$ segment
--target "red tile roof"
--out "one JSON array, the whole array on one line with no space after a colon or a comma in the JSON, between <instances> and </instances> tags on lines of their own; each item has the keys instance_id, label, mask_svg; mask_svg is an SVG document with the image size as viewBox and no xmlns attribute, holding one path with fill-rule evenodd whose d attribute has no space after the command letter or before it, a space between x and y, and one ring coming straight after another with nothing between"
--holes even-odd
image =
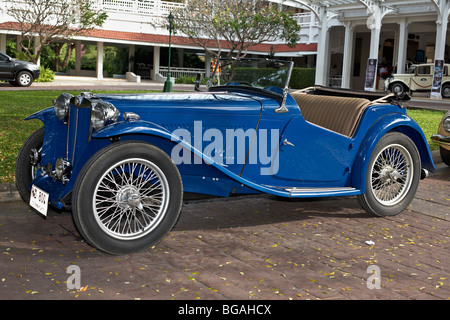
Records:
<instances>
[{"instance_id":1,"label":"red tile roof","mask_svg":"<svg viewBox=\"0 0 450 320\"><path fill-rule=\"evenodd\" d=\"M118 40L134 42L138 42L160 44L168 44L170 36L164 35L119 31L94 29L87 32L84 36L89 37L110 40ZM313 52L317 51L317 43L312 43L310 44L298 44L291 48L285 44L273 44L273 52L291 52L308 51ZM176 36L172 36L172 44L177 45L192 46L196 46L193 41L186 37ZM20 25L16 22L5 22L0 24L0 30L20 31ZM270 51L272 44L260 44L255 46L250 47L250 51L262 52L266 53ZM216 48L217 44L211 39L210 44L210 48ZM221 44L222 48L226 48L227 44L226 41L222 41Z\"/></svg>"}]
</instances>

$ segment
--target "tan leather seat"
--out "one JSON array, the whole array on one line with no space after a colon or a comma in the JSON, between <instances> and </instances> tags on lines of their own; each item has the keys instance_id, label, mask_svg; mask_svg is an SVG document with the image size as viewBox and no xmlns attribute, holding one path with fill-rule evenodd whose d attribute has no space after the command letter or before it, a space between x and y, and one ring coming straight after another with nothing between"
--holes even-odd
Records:
<instances>
[{"instance_id":1,"label":"tan leather seat","mask_svg":"<svg viewBox=\"0 0 450 320\"><path fill-rule=\"evenodd\" d=\"M299 91L291 93L291 94L298 104L304 118L307 121L349 137L352 137L355 133L357 127L364 111L371 103L369 100L361 98L349 98L345 97L325 96L308 94Z\"/></svg>"}]
</instances>

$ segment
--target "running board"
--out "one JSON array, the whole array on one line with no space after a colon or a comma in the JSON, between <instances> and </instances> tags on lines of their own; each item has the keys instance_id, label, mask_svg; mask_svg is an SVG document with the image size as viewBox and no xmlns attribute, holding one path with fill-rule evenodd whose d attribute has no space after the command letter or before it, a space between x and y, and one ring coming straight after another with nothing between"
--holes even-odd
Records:
<instances>
[{"instance_id":1,"label":"running board","mask_svg":"<svg viewBox=\"0 0 450 320\"><path fill-rule=\"evenodd\" d=\"M347 196L354 195L361 195L361 191L358 189L349 187L339 187L335 188L286 188L285 191L289 192L291 198L314 197L344 196L349 195Z\"/></svg>"}]
</instances>

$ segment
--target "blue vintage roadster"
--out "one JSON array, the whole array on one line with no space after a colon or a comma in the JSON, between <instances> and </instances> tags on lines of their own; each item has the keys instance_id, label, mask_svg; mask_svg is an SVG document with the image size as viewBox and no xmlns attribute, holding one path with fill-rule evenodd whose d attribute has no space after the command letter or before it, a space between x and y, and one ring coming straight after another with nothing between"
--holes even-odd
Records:
<instances>
[{"instance_id":1,"label":"blue vintage roadster","mask_svg":"<svg viewBox=\"0 0 450 320\"><path fill-rule=\"evenodd\" d=\"M71 207L76 227L87 242L100 250L114 254L124 254L144 250L158 243L175 225L182 207L183 191L220 196L236 194L265 193L288 198L355 196L366 211L377 216L396 215L405 209L414 196L420 179L435 168L422 130L406 113L395 96L375 97L368 93L355 94L348 91L335 91L317 87L296 91L289 90L288 86L293 67L292 62L264 59L231 59L218 62L205 92L154 94L131 94L97 95L86 93L75 96L63 93L54 101L54 105L26 118L41 120L45 126L30 136L21 149L16 164L17 187L23 199L45 216L49 205L58 208Z\"/></svg>"}]
</instances>

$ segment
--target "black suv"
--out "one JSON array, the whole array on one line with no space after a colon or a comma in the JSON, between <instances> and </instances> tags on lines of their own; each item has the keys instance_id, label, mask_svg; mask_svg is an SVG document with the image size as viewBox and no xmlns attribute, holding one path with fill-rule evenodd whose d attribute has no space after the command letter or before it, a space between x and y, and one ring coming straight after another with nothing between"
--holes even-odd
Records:
<instances>
[{"instance_id":1,"label":"black suv","mask_svg":"<svg viewBox=\"0 0 450 320\"><path fill-rule=\"evenodd\" d=\"M4 53L0 51L0 80L4 80L9 81L10 84L16 86L24 86L22 87L30 86L34 80L38 78L40 74L39 66L33 63L22 61L17 61Z\"/></svg>"}]
</instances>

